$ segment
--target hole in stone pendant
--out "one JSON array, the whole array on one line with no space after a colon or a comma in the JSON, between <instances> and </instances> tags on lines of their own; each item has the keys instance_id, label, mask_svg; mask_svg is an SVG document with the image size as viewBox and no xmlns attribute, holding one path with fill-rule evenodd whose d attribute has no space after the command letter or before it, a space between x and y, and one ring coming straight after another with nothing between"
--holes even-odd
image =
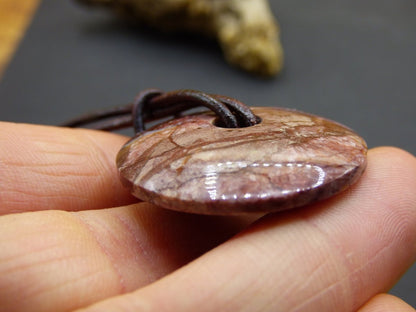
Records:
<instances>
[{"instance_id":1,"label":"hole in stone pendant","mask_svg":"<svg viewBox=\"0 0 416 312\"><path fill-rule=\"evenodd\" d=\"M256 118L255 124L251 125L246 125L240 118L238 121L239 126L236 128L245 128L253 126L261 123L262 121L261 117L257 116L255 116ZM229 128L224 123L221 118L217 117L213 122L213 125L217 127L224 128Z\"/></svg>"}]
</instances>

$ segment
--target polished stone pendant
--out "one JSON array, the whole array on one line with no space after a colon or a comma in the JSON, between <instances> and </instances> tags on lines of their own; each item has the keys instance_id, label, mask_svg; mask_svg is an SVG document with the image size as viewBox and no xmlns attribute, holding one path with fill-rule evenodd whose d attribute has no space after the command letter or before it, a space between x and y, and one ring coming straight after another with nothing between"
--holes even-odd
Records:
<instances>
[{"instance_id":1,"label":"polished stone pendant","mask_svg":"<svg viewBox=\"0 0 416 312\"><path fill-rule=\"evenodd\" d=\"M276 211L302 206L331 196L345 189L359 178L365 168L366 160L366 144L359 136L344 126L316 116L289 110L273 108L252 108L253 112L261 118L261 122L251 127L239 128L223 128L215 125L216 116L208 113L180 118L160 125L155 129L141 133L130 141L122 148L117 157L117 166L125 183L136 197L163 207L183 211L207 214L226 214L240 212Z\"/></svg>"},{"instance_id":2,"label":"polished stone pendant","mask_svg":"<svg viewBox=\"0 0 416 312\"><path fill-rule=\"evenodd\" d=\"M137 198L165 208L200 214L228 214L279 211L303 206L327 198L344 190L359 179L365 168L367 147L363 139L347 127L321 117L297 111L279 108L254 107L250 109L256 121L241 126L233 127L226 126L217 113L207 112L179 117L157 125L149 130L139 130L137 135L124 145L118 154L116 162L123 182ZM231 113L241 120L232 109Z\"/></svg>"}]
</instances>

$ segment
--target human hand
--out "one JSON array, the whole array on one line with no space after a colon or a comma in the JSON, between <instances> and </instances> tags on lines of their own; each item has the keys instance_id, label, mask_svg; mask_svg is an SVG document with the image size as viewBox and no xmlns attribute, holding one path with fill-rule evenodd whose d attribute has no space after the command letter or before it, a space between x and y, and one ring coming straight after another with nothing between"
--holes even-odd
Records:
<instances>
[{"instance_id":1,"label":"human hand","mask_svg":"<svg viewBox=\"0 0 416 312\"><path fill-rule=\"evenodd\" d=\"M85 130L0 123L0 311L104 311L361 311L415 311L400 299L383 293L388 290L416 259L416 158L395 148L379 148L368 151L368 168L358 183L345 192L326 201L306 207L262 217L253 223L256 217L228 217L192 215L162 209L147 203L131 204L137 201L120 185L114 162L115 155L127 138L114 134Z\"/></svg>"}]
</instances>

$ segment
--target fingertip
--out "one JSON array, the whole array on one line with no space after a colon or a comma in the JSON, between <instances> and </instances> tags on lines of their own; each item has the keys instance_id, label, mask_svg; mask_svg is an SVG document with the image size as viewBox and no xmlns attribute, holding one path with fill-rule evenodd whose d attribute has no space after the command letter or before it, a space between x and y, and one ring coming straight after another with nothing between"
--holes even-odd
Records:
<instances>
[{"instance_id":1,"label":"fingertip","mask_svg":"<svg viewBox=\"0 0 416 312\"><path fill-rule=\"evenodd\" d=\"M374 297L358 310L357 312L415 312L416 310L409 305L401 299L395 296L388 294L379 294Z\"/></svg>"},{"instance_id":2,"label":"fingertip","mask_svg":"<svg viewBox=\"0 0 416 312\"><path fill-rule=\"evenodd\" d=\"M393 181L399 184L406 184L410 186L416 186L416 157L410 153L402 149L394 147L378 147L373 149L369 150L368 156L369 160L369 165L367 169L379 180L384 177L386 179L394 179Z\"/></svg>"},{"instance_id":3,"label":"fingertip","mask_svg":"<svg viewBox=\"0 0 416 312\"><path fill-rule=\"evenodd\" d=\"M370 196L379 202L383 206L389 205L393 206L400 207L410 212L416 213L416 194L414 191L416 188L416 157L404 150L394 147L380 147L369 150L368 158L368 166L360 185L361 191L357 192L357 196L362 196L365 191L366 197Z\"/></svg>"},{"instance_id":4,"label":"fingertip","mask_svg":"<svg viewBox=\"0 0 416 312\"><path fill-rule=\"evenodd\" d=\"M119 181L115 160L116 155L121 146L127 141L126 137L106 132L83 129L75 129L47 126L2 122L0 134L0 167L2 174L0 181L0 214L50 209L57 209L74 211L79 210L104 208L132 203L133 199L128 190L123 187Z\"/></svg>"},{"instance_id":5,"label":"fingertip","mask_svg":"<svg viewBox=\"0 0 416 312\"><path fill-rule=\"evenodd\" d=\"M412 170L416 170L416 157L409 152L399 148L391 146L384 146L382 147L377 147L369 150L369 156L376 157L387 162L391 162L402 165L408 165Z\"/></svg>"}]
</instances>

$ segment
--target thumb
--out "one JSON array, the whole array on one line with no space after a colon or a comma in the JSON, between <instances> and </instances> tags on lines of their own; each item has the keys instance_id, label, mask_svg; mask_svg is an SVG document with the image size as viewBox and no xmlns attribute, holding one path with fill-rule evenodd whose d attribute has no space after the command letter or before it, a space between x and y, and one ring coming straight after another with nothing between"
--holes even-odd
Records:
<instances>
[{"instance_id":1,"label":"thumb","mask_svg":"<svg viewBox=\"0 0 416 312\"><path fill-rule=\"evenodd\" d=\"M284 311L356 311L375 295L390 288L413 262L416 254L416 159L412 156L397 149L381 148L369 152L368 169L357 185L341 195L317 205L281 214L268 215L246 231L157 282L131 293L108 299L83 310L84 312L107 311Z\"/></svg>"}]
</instances>

